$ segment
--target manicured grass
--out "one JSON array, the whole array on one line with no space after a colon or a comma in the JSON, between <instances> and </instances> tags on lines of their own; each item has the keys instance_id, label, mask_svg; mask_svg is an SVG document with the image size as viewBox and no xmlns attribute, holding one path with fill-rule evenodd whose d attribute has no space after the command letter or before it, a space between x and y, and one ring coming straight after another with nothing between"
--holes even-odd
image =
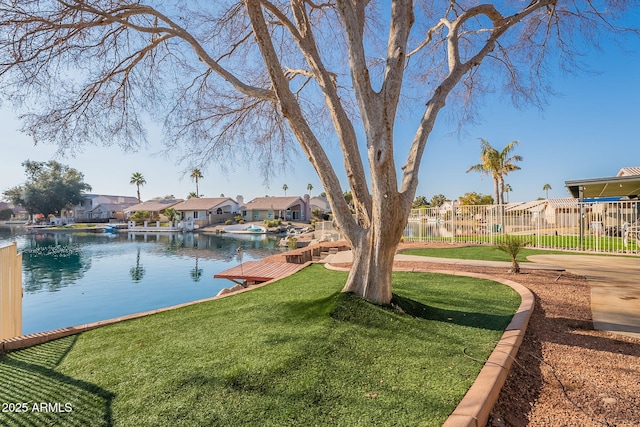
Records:
<instances>
[{"instance_id":1,"label":"manicured grass","mask_svg":"<svg viewBox=\"0 0 640 427\"><path fill-rule=\"evenodd\" d=\"M504 285L485 280L423 273L394 273L394 303L400 310L374 305L339 291L347 275L314 265L289 278L243 294L114 325L9 354L0 358L0 402L69 402L74 411L66 413L0 413L0 424L36 425L199 426L325 426L441 426L473 382L485 359L490 353L519 304L519 295Z\"/></svg>"},{"instance_id":2,"label":"manicured grass","mask_svg":"<svg viewBox=\"0 0 640 427\"><path fill-rule=\"evenodd\" d=\"M469 259L475 260L504 261L510 262L511 258L508 254L499 250L494 245L473 245L469 246L454 248L424 248L403 250L402 254L446 258ZM527 262L526 257L530 255L543 254L567 254L569 252L543 250L523 248L518 254L517 258L518 262Z\"/></svg>"},{"instance_id":3,"label":"manicured grass","mask_svg":"<svg viewBox=\"0 0 640 427\"><path fill-rule=\"evenodd\" d=\"M600 236L596 237L592 235L583 236L582 240L576 235L567 236L545 235L519 235L518 236L529 240L538 247L543 248L558 248L555 250L570 251L594 251L594 250L614 252L625 250L632 251L637 251L639 247L637 241L631 238L627 240L627 245L625 248L623 239L620 237ZM430 241L465 243L472 242L475 244L491 244L501 236L497 235L475 235L473 236L456 236L453 240L449 237L435 238Z\"/></svg>"}]
</instances>

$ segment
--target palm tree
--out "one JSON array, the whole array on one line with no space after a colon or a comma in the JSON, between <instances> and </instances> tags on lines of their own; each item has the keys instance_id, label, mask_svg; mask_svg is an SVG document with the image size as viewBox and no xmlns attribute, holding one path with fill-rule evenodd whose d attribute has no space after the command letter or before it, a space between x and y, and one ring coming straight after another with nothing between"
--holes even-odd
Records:
<instances>
[{"instance_id":1,"label":"palm tree","mask_svg":"<svg viewBox=\"0 0 640 427\"><path fill-rule=\"evenodd\" d=\"M194 168L191 173L190 176L195 182L196 186L196 197L200 197L199 188L198 183L199 185L199 179L203 178L202 172L198 168Z\"/></svg>"},{"instance_id":2,"label":"palm tree","mask_svg":"<svg viewBox=\"0 0 640 427\"><path fill-rule=\"evenodd\" d=\"M519 143L519 141L512 141L500 151L491 146L488 141L481 139L481 163L471 166L466 172L474 171L491 176L494 182L494 188L495 200L497 204L504 204L504 177L510 172L522 169L514 163L523 160L522 156L516 155L510 156L511 152Z\"/></svg>"},{"instance_id":3,"label":"palm tree","mask_svg":"<svg viewBox=\"0 0 640 427\"><path fill-rule=\"evenodd\" d=\"M140 186L146 184L146 181L142 174L138 172L134 172L130 180L130 184L135 184L137 187L137 194L138 202L141 203L140 188Z\"/></svg>"},{"instance_id":4,"label":"palm tree","mask_svg":"<svg viewBox=\"0 0 640 427\"><path fill-rule=\"evenodd\" d=\"M517 257L521 249L529 244L529 241L523 237L510 235L506 234L500 241L496 242L495 248L501 251L506 253L510 256L512 263L512 273L520 273L520 267L518 262Z\"/></svg>"},{"instance_id":5,"label":"palm tree","mask_svg":"<svg viewBox=\"0 0 640 427\"><path fill-rule=\"evenodd\" d=\"M286 197L286 192L288 189L288 188L287 184L284 184L282 188L283 188L285 195Z\"/></svg>"},{"instance_id":6,"label":"palm tree","mask_svg":"<svg viewBox=\"0 0 640 427\"><path fill-rule=\"evenodd\" d=\"M509 203L509 192L511 192L513 190L510 184L505 184L504 189L507 198L506 203Z\"/></svg>"},{"instance_id":7,"label":"palm tree","mask_svg":"<svg viewBox=\"0 0 640 427\"><path fill-rule=\"evenodd\" d=\"M553 188L549 185L551 184L546 183L543 187L543 189L546 193L546 199L548 200L549 196L548 198L548 191L552 189Z\"/></svg>"},{"instance_id":8,"label":"palm tree","mask_svg":"<svg viewBox=\"0 0 640 427\"><path fill-rule=\"evenodd\" d=\"M310 195L313 188L313 186L310 182L307 186L307 190L309 191Z\"/></svg>"}]
</instances>

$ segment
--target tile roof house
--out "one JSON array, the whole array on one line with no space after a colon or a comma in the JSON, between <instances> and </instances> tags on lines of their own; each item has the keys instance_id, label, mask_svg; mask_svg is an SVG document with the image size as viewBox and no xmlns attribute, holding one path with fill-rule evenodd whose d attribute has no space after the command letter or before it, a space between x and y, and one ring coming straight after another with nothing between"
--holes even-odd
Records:
<instances>
[{"instance_id":1,"label":"tile roof house","mask_svg":"<svg viewBox=\"0 0 640 427\"><path fill-rule=\"evenodd\" d=\"M137 197L112 195L90 194L83 194L83 201L79 204L71 208L70 211L75 222L90 222L103 221L111 219L122 219L124 210L129 207L138 203ZM114 213L113 217L110 213ZM100 205L105 205L99 208Z\"/></svg>"},{"instance_id":2,"label":"tile roof house","mask_svg":"<svg viewBox=\"0 0 640 427\"><path fill-rule=\"evenodd\" d=\"M153 199L151 200L136 204L125 209L124 212L126 218L130 217L134 212L141 211L146 211L151 213L152 218L159 218L161 214L163 214L166 209L173 207L179 203L183 202L183 199Z\"/></svg>"},{"instance_id":3,"label":"tile roof house","mask_svg":"<svg viewBox=\"0 0 640 427\"><path fill-rule=\"evenodd\" d=\"M331 212L331 208L327 199L323 197L316 196L309 199L310 211L317 210L322 214L326 213Z\"/></svg>"},{"instance_id":4,"label":"tile roof house","mask_svg":"<svg viewBox=\"0 0 640 427\"><path fill-rule=\"evenodd\" d=\"M640 167L625 167L620 169L620 170L616 176L618 177L629 176L639 176L640 174Z\"/></svg>"},{"instance_id":5,"label":"tile roof house","mask_svg":"<svg viewBox=\"0 0 640 427\"><path fill-rule=\"evenodd\" d=\"M240 205L240 211L245 221L260 221L276 219L280 218L285 221L296 221L305 222L309 220L310 214L309 195L301 197L297 196L287 197L258 197L243 205L242 196L237 197Z\"/></svg>"},{"instance_id":6,"label":"tile roof house","mask_svg":"<svg viewBox=\"0 0 640 427\"><path fill-rule=\"evenodd\" d=\"M214 198L196 198L194 197L181 202L172 207L180 214L180 219L189 221L193 220L196 225L203 226L209 225L217 223L222 223L238 214L239 210L239 206L236 201L228 197Z\"/></svg>"}]
</instances>

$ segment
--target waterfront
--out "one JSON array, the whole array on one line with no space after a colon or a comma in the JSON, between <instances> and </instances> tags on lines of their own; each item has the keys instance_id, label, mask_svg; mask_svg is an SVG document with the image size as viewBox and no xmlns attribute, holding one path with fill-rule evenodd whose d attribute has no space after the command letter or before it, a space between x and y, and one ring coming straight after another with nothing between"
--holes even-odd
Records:
<instances>
[{"instance_id":1,"label":"waterfront","mask_svg":"<svg viewBox=\"0 0 640 427\"><path fill-rule=\"evenodd\" d=\"M23 334L39 332L97 321L215 296L223 288L233 284L228 280L212 278L214 274L238 264L241 260L236 248L242 248L243 261L256 260L280 251L277 238L272 236L253 236L245 238L219 235L191 233L123 233L111 234L76 232L27 233L26 228L0 227L0 247L15 241L23 255Z\"/></svg>"}]
</instances>

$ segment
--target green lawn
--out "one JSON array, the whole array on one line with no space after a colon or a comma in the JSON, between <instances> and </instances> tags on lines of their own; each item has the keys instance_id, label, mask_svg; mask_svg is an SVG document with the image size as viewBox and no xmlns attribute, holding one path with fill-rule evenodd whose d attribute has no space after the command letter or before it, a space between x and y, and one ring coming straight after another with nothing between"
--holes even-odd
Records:
<instances>
[{"instance_id":1,"label":"green lawn","mask_svg":"<svg viewBox=\"0 0 640 427\"><path fill-rule=\"evenodd\" d=\"M339 292L347 273L329 271L315 264L289 278L243 294L122 323L4 355L0 360L0 402L26 402L27 413L0 412L0 425L235 426L441 426L472 383L483 365L477 361L487 358L520 303L519 295L504 285L484 280L424 273L394 273L394 304L403 310L391 310ZM63 413L33 411L42 402L58 402Z\"/></svg>"},{"instance_id":2,"label":"green lawn","mask_svg":"<svg viewBox=\"0 0 640 427\"><path fill-rule=\"evenodd\" d=\"M619 237L602 236L596 237L592 235L586 235L581 239L576 235L517 235L521 237L529 240L539 248L556 248L556 250L569 251L592 251L597 250L601 251L616 252L625 250L632 251L637 251L639 247L638 242L634 239L629 239L625 248L623 239ZM490 235L475 235L470 238L467 236L457 236L452 239L449 237L433 238L428 241L467 243L471 241L474 244L492 244L495 240L500 238L500 235Z\"/></svg>"},{"instance_id":3,"label":"green lawn","mask_svg":"<svg viewBox=\"0 0 640 427\"><path fill-rule=\"evenodd\" d=\"M469 246L454 248L424 248L403 250L401 254L446 258L498 261L511 261L510 256L506 253L499 250L493 245L473 245ZM568 254L566 253L576 254L573 252L568 252L545 250L522 248L517 257L518 262L527 262L526 257L530 255L543 254Z\"/></svg>"}]
</instances>

